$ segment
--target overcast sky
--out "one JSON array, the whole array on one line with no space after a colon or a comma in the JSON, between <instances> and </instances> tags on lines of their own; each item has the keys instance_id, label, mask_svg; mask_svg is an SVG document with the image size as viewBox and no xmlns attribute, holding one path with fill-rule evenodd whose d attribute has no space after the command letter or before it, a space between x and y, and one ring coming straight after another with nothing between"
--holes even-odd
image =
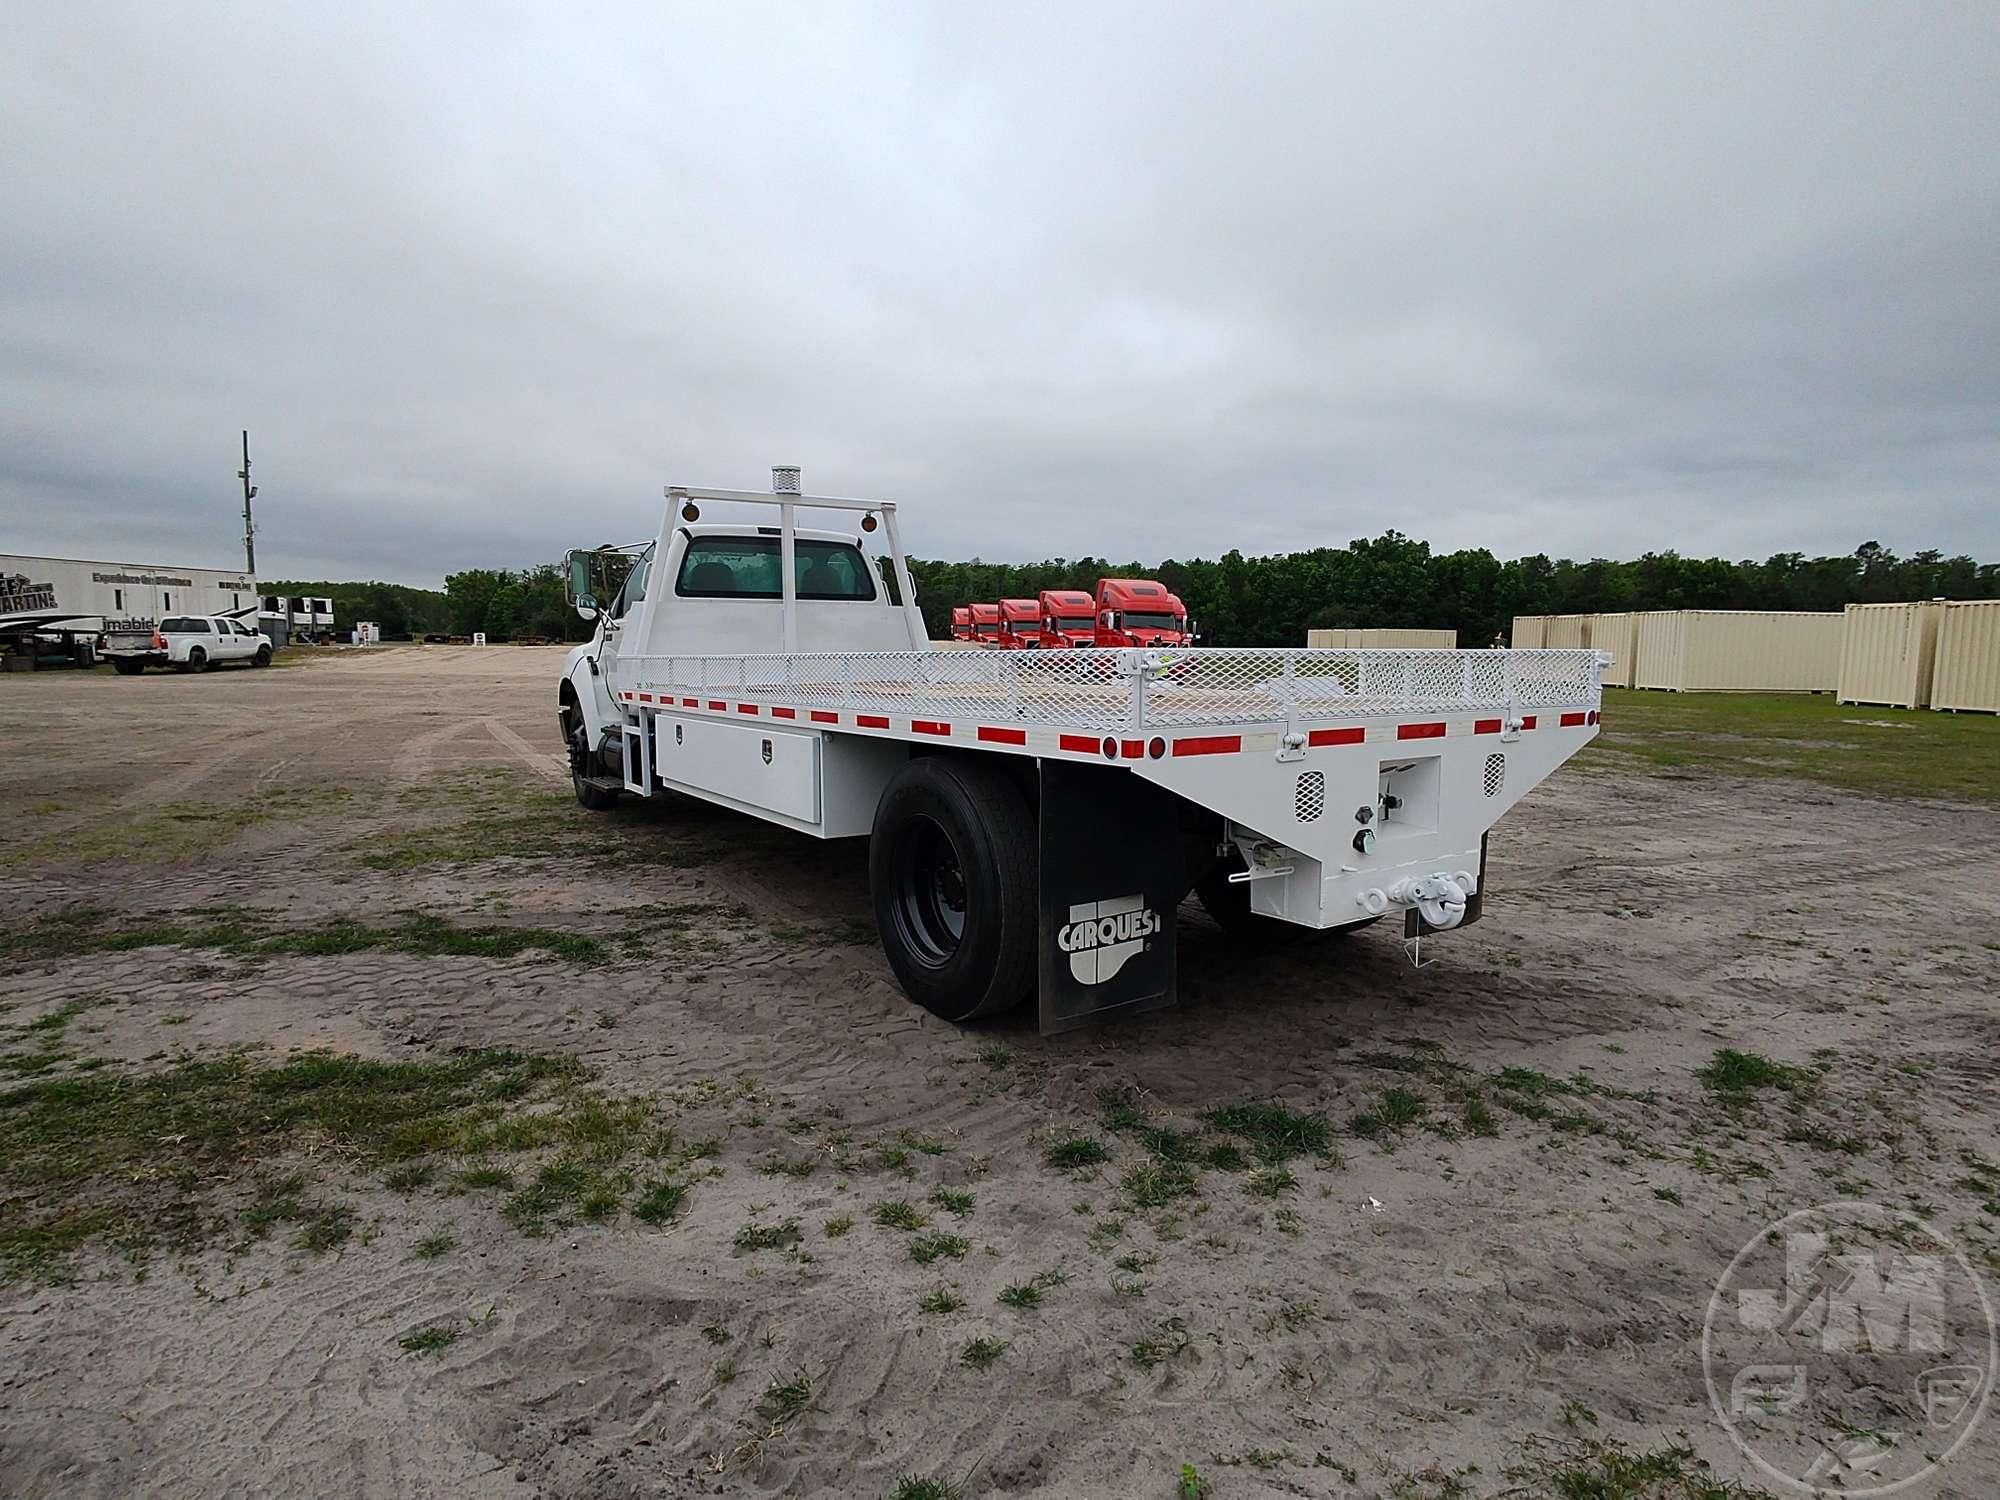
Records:
<instances>
[{"instance_id":1,"label":"overcast sky","mask_svg":"<svg viewBox=\"0 0 2000 1500\"><path fill-rule=\"evenodd\" d=\"M462 565L520 565L656 530L665 481L763 488L772 462L800 463L811 489L903 501L908 545L923 557L1201 556L1336 544L1392 526L1440 546L1578 556L1849 551L1861 541L2000 555L2000 5L1162 5L474 5L112 6L86 3L16 7L0 57L0 550L232 566L240 557L237 431L249 427L257 464L260 574L428 582Z\"/></svg>"}]
</instances>

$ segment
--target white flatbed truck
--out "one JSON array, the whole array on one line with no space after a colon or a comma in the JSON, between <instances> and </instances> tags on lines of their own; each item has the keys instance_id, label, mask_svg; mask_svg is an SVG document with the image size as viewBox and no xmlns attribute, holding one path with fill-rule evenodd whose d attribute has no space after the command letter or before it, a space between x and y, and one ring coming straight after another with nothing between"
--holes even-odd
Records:
<instances>
[{"instance_id":1,"label":"white flatbed truck","mask_svg":"<svg viewBox=\"0 0 2000 1500\"><path fill-rule=\"evenodd\" d=\"M683 793L819 838L868 837L871 897L888 961L907 995L944 1019L964 1022L1038 996L1043 1031L1174 1003L1176 909L1191 890L1233 936L1353 928L1396 917L1410 946L1482 916L1486 834L1510 807L1599 732L1602 660L1594 650L1107 649L1028 652L933 651L913 591L894 503L802 494L796 469L776 469L769 492L669 486L664 524L651 543L570 554L571 599L598 630L566 657L557 704L579 802L602 811L623 797ZM702 521L703 507L747 507L777 523ZM836 513L851 529L800 530L805 510ZM887 558L870 557L868 539L880 528Z\"/></svg>"}]
</instances>

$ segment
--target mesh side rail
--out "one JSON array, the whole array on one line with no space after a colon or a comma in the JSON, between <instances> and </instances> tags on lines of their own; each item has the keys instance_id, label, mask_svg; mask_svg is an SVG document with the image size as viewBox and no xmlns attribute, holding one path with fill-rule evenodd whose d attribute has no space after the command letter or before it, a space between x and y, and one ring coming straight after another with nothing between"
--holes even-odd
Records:
<instances>
[{"instance_id":1,"label":"mesh side rail","mask_svg":"<svg viewBox=\"0 0 2000 1500\"><path fill-rule=\"evenodd\" d=\"M1194 648L1177 652L1103 651L929 651L627 657L641 688L664 695L766 699L802 707L893 713L918 718L987 718L1012 723L1107 730L1449 713L1596 707L1601 697L1596 653L1590 650L1453 651Z\"/></svg>"}]
</instances>

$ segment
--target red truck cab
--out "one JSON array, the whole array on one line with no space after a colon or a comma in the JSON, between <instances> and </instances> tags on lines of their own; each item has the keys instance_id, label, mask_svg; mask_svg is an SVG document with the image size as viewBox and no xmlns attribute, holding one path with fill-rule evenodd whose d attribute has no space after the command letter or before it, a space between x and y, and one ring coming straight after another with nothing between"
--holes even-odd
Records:
<instances>
[{"instance_id":1,"label":"red truck cab","mask_svg":"<svg viewBox=\"0 0 2000 1500\"><path fill-rule=\"evenodd\" d=\"M1096 645L1096 619L1092 595L1080 590L1045 590L1038 595L1042 622L1042 643L1044 647L1088 647Z\"/></svg>"},{"instance_id":2,"label":"red truck cab","mask_svg":"<svg viewBox=\"0 0 2000 1500\"><path fill-rule=\"evenodd\" d=\"M960 606L952 608L950 640L963 641L973 639L970 607Z\"/></svg>"},{"instance_id":3,"label":"red truck cab","mask_svg":"<svg viewBox=\"0 0 2000 1500\"><path fill-rule=\"evenodd\" d=\"M1185 644L1185 610L1159 581L1138 579L1100 579L1096 590L1096 644L1101 647L1171 646Z\"/></svg>"},{"instance_id":4,"label":"red truck cab","mask_svg":"<svg viewBox=\"0 0 2000 1500\"><path fill-rule=\"evenodd\" d=\"M996 603L975 603L968 606L971 634L969 638L983 645L996 646L1000 645L1001 621L1000 606Z\"/></svg>"},{"instance_id":5,"label":"red truck cab","mask_svg":"<svg viewBox=\"0 0 2000 1500\"><path fill-rule=\"evenodd\" d=\"M1002 598L999 603L1001 621L1000 642L1005 649L1028 649L1037 647L1042 643L1040 606L1038 599L1018 598Z\"/></svg>"}]
</instances>

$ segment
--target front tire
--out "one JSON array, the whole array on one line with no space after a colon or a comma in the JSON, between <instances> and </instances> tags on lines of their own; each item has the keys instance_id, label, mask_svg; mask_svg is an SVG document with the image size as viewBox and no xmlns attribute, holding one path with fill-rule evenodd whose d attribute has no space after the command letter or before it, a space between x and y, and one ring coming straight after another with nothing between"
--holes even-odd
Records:
<instances>
[{"instance_id":1,"label":"front tire","mask_svg":"<svg viewBox=\"0 0 2000 1500\"><path fill-rule=\"evenodd\" d=\"M1036 898L1038 852L1034 818L1022 793L996 769L947 755L914 759L892 779L876 810L869 851L871 895L886 957L906 995L942 1019L956 1023L1007 1010L1025 998L1033 984L1038 913Z\"/></svg>"},{"instance_id":2,"label":"front tire","mask_svg":"<svg viewBox=\"0 0 2000 1500\"><path fill-rule=\"evenodd\" d=\"M260 668L268 667L272 659L272 649L268 646L260 646L253 659L253 666Z\"/></svg>"},{"instance_id":3,"label":"front tire","mask_svg":"<svg viewBox=\"0 0 2000 1500\"><path fill-rule=\"evenodd\" d=\"M620 793L594 785L588 778L595 758L589 750L587 730L579 718L569 730L569 756L572 773L573 789L578 803L589 811L605 811L616 806Z\"/></svg>"}]
</instances>

